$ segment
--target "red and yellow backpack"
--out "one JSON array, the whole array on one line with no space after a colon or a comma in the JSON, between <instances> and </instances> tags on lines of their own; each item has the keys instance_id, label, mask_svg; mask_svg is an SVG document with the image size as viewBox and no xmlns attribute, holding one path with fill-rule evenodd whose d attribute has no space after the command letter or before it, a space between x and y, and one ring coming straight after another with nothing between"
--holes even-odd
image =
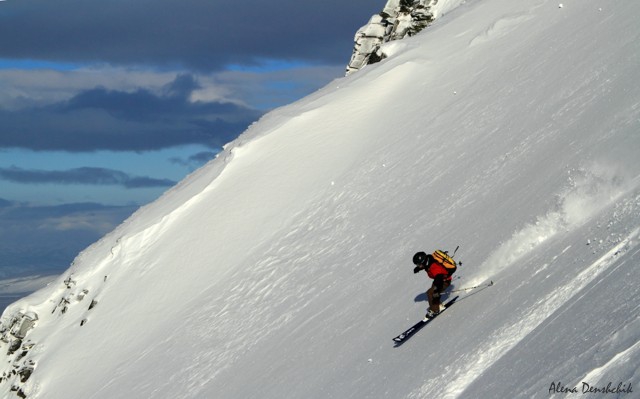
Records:
<instances>
[{"instance_id":1,"label":"red and yellow backpack","mask_svg":"<svg viewBox=\"0 0 640 399\"><path fill-rule=\"evenodd\" d=\"M436 250L432 255L433 259L438 263L444 266L450 274L454 273L457 269L457 265L454 259L445 251L440 250Z\"/></svg>"}]
</instances>

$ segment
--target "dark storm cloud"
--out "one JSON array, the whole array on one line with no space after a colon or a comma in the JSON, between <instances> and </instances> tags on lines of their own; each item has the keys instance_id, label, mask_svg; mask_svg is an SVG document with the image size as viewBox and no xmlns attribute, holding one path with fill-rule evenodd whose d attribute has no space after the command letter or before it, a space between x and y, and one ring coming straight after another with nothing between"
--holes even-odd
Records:
<instances>
[{"instance_id":1,"label":"dark storm cloud","mask_svg":"<svg viewBox=\"0 0 640 399\"><path fill-rule=\"evenodd\" d=\"M16 183L27 184L43 184L47 183L58 184L106 185L117 185L129 188L168 187L175 185L177 182L167 179L158 179L147 177L139 177L131 176L124 172L110 169L90 167L77 168L63 171L37 170L27 170L15 167L9 168L0 168L0 179Z\"/></svg>"},{"instance_id":2,"label":"dark storm cloud","mask_svg":"<svg viewBox=\"0 0 640 399\"><path fill-rule=\"evenodd\" d=\"M11 111L0 110L0 148L24 148L38 151L59 150L74 152L102 150L127 151L142 151L159 149L186 144L202 144L211 148L217 148L233 139L261 115L261 111L230 103L218 102L192 102L188 98L192 91L199 87L197 82L190 74L181 74L158 95L143 87L131 92L109 90L100 87L83 91L68 100L51 105Z\"/></svg>"},{"instance_id":3,"label":"dark storm cloud","mask_svg":"<svg viewBox=\"0 0 640 399\"><path fill-rule=\"evenodd\" d=\"M44 273L59 273L65 270L79 251L83 249L117 226L137 208L137 206L109 206L93 203L78 203L50 206L37 206L30 204L0 200L6 202L5 206L0 207L0 278L4 278Z\"/></svg>"},{"instance_id":4,"label":"dark storm cloud","mask_svg":"<svg viewBox=\"0 0 640 399\"><path fill-rule=\"evenodd\" d=\"M186 159L177 157L172 157L169 161L175 164L183 166L195 168L195 167L199 167L203 165L212 159L216 156L217 152L203 151L190 156Z\"/></svg>"},{"instance_id":5,"label":"dark storm cloud","mask_svg":"<svg viewBox=\"0 0 640 399\"><path fill-rule=\"evenodd\" d=\"M215 70L229 64L248 64L260 59L277 59L302 60L332 64L348 62L354 33L372 14L381 10L384 4L384 0L330 0L316 1L282 0L273 1L253 0L238 1L234 0L113 0L96 2L83 0L10 0L0 3L0 46L4 58L81 62L104 62L119 64L181 65L202 70Z\"/></svg>"},{"instance_id":6,"label":"dark storm cloud","mask_svg":"<svg viewBox=\"0 0 640 399\"><path fill-rule=\"evenodd\" d=\"M198 153L193 155L189 157L189 161L192 162L203 164L207 162L215 157L216 153L212 152L200 152Z\"/></svg>"}]
</instances>

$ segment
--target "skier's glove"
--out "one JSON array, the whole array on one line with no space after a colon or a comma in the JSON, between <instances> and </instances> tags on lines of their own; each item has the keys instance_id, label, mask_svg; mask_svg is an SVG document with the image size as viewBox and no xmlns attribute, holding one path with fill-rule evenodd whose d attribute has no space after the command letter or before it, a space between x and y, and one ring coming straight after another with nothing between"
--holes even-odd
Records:
<instances>
[{"instance_id":1,"label":"skier's glove","mask_svg":"<svg viewBox=\"0 0 640 399\"><path fill-rule=\"evenodd\" d=\"M413 270L414 274L419 272L421 269L421 267L420 266L416 266Z\"/></svg>"}]
</instances>

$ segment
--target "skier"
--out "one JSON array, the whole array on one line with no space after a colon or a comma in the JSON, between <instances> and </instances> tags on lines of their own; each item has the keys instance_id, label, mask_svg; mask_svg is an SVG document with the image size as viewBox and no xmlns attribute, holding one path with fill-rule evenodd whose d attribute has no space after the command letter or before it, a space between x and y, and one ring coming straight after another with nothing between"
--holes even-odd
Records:
<instances>
[{"instance_id":1,"label":"skier","mask_svg":"<svg viewBox=\"0 0 640 399\"><path fill-rule=\"evenodd\" d=\"M452 268L450 263L447 263L447 267L442 263L438 262L433 255L422 252L417 252L413 258L413 262L416 266L414 269L414 274L424 269L430 278L434 280L432 285L427 292L429 308L425 317L432 318L442 311L440 299L441 294L450 286L452 279L452 275L456 269L454 261ZM436 251L436 254L440 252L442 251Z\"/></svg>"}]
</instances>

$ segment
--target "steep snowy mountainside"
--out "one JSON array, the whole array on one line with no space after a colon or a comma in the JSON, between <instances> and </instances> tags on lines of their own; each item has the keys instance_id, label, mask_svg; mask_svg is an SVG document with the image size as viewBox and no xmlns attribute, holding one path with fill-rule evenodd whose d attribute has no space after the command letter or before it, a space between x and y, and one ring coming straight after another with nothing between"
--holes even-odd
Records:
<instances>
[{"instance_id":1,"label":"steep snowy mountainside","mask_svg":"<svg viewBox=\"0 0 640 399\"><path fill-rule=\"evenodd\" d=\"M640 267L640 87L637 83L640 63L640 3L583 1L555 2L540 0L485 0L464 3L415 37L384 44L390 57L295 103L271 112L225 149L224 153L79 255L67 273L43 289L6 308L0 330L0 396L38 398L214 398L440 398L549 397L552 384L574 387L637 383L640 360ZM419 250L452 249L460 245L456 258L462 261L453 290L494 279L495 286L462 294L457 304L399 348L390 339L424 316L428 278L412 273L411 257Z\"/></svg>"}]
</instances>

